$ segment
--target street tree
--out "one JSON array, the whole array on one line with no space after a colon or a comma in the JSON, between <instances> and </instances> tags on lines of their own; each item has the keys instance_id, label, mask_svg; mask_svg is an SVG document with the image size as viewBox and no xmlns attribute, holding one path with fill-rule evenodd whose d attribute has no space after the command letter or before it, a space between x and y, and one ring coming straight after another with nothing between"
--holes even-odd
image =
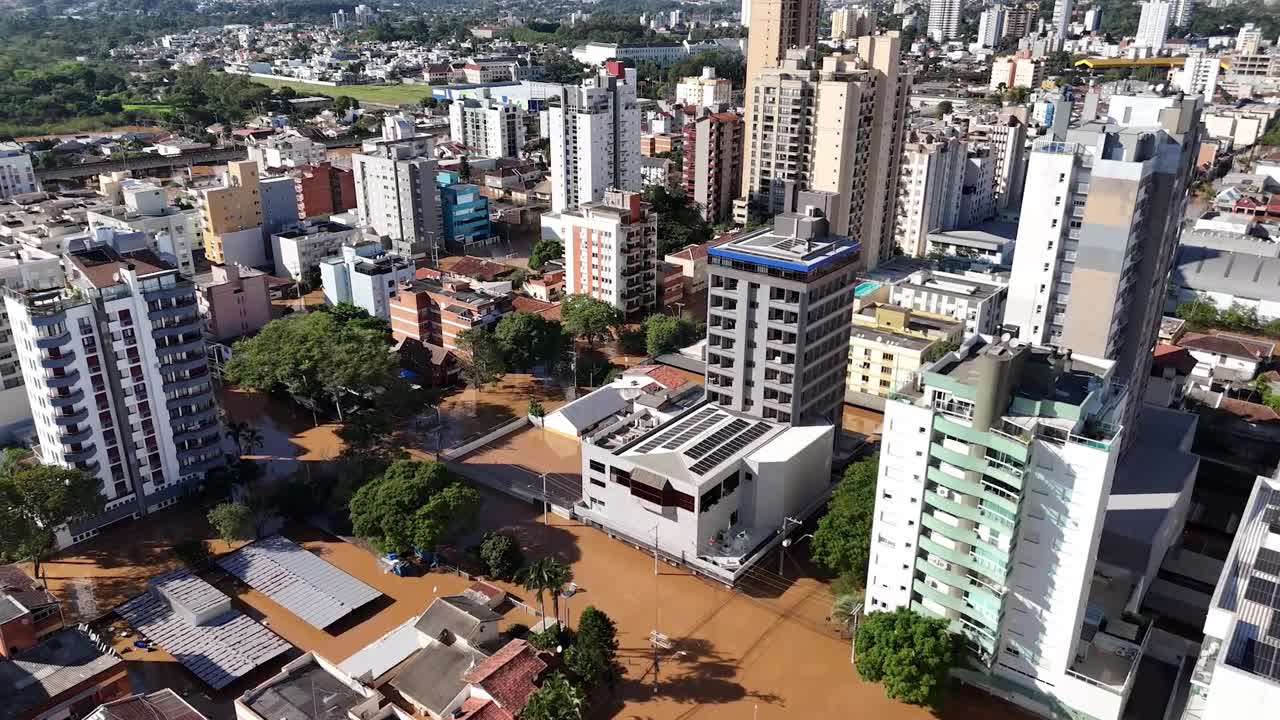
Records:
<instances>
[{"instance_id":1,"label":"street tree","mask_svg":"<svg viewBox=\"0 0 1280 720\"><path fill-rule=\"evenodd\" d=\"M531 269L540 270L547 261L563 258L564 246L559 241L547 239L549 240L539 240L534 246L531 252L528 265Z\"/></svg>"},{"instance_id":2,"label":"street tree","mask_svg":"<svg viewBox=\"0 0 1280 720\"><path fill-rule=\"evenodd\" d=\"M617 659L618 643L616 625L608 615L592 606L587 606L580 616L572 645L566 652L566 664L579 678L586 687L593 688L602 685L612 686L622 672Z\"/></svg>"},{"instance_id":3,"label":"street tree","mask_svg":"<svg viewBox=\"0 0 1280 720\"><path fill-rule=\"evenodd\" d=\"M618 309L604 302L585 295L570 294L563 299L561 305L561 316L564 329L571 335L587 342L589 346L594 346L595 342L609 337L611 330L622 322L622 315Z\"/></svg>"},{"instance_id":4,"label":"street tree","mask_svg":"<svg viewBox=\"0 0 1280 720\"><path fill-rule=\"evenodd\" d=\"M828 569L853 580L860 586L865 577L870 554L871 535L879 460L878 453L848 466L828 503L827 512L820 519L811 544L812 559Z\"/></svg>"},{"instance_id":5,"label":"street tree","mask_svg":"<svg viewBox=\"0 0 1280 720\"><path fill-rule=\"evenodd\" d=\"M701 332L700 324L686 317L660 314L655 314L648 317L643 323L646 351L651 357L669 352L697 341Z\"/></svg>"},{"instance_id":6,"label":"street tree","mask_svg":"<svg viewBox=\"0 0 1280 720\"><path fill-rule=\"evenodd\" d=\"M544 679L541 686L529 696L524 708L519 713L518 720L580 720L584 717L586 706L583 692L572 684L561 672L555 672Z\"/></svg>"},{"instance_id":7,"label":"street tree","mask_svg":"<svg viewBox=\"0 0 1280 720\"><path fill-rule=\"evenodd\" d=\"M510 534L493 532L486 534L481 543L479 552L480 558L488 571L490 577L503 580L509 580L515 577L523 564L523 557L518 542Z\"/></svg>"},{"instance_id":8,"label":"street tree","mask_svg":"<svg viewBox=\"0 0 1280 720\"><path fill-rule=\"evenodd\" d=\"M569 340L561 324L535 313L515 312L503 316L494 330L494 335L501 344L507 365L512 368L526 371L538 365L550 367L560 358L568 344Z\"/></svg>"},{"instance_id":9,"label":"street tree","mask_svg":"<svg viewBox=\"0 0 1280 720\"><path fill-rule=\"evenodd\" d=\"M553 602L553 608L557 621L559 617L559 597L561 588L574 579L572 569L551 555L539 559L524 568L518 578L525 590L534 593L540 605L540 610L545 618L545 607L544 596L550 591Z\"/></svg>"},{"instance_id":10,"label":"street tree","mask_svg":"<svg viewBox=\"0 0 1280 720\"><path fill-rule=\"evenodd\" d=\"M355 534L368 541L381 552L406 552L413 549L429 550L471 528L475 523L482 501L479 492L440 463L400 460L391 464L380 477L369 482L356 491L350 502L350 516Z\"/></svg>"},{"instance_id":11,"label":"street tree","mask_svg":"<svg viewBox=\"0 0 1280 720\"><path fill-rule=\"evenodd\" d=\"M457 345L462 354L462 373L468 383L478 390L484 386L500 380L506 373L506 364L503 344L494 334L484 329L473 328L460 332L457 338Z\"/></svg>"},{"instance_id":12,"label":"street tree","mask_svg":"<svg viewBox=\"0 0 1280 720\"><path fill-rule=\"evenodd\" d=\"M101 513L105 502L98 479L77 469L46 465L11 465L0 478L0 558L10 561L29 560L33 563L35 575L39 578L43 560L56 547L56 531L69 523L83 520Z\"/></svg>"},{"instance_id":13,"label":"street tree","mask_svg":"<svg viewBox=\"0 0 1280 720\"><path fill-rule=\"evenodd\" d=\"M230 544L240 541L255 540L257 533L257 524L254 517L254 511L249 505L241 502L225 502L214 507L208 514L208 521L220 538Z\"/></svg>"},{"instance_id":14,"label":"street tree","mask_svg":"<svg viewBox=\"0 0 1280 720\"><path fill-rule=\"evenodd\" d=\"M960 653L958 638L949 632L947 620L921 615L903 606L891 612L872 612L861 621L856 634L856 666L860 676L865 680L882 683L889 698L917 705L938 706L946 691L950 672L959 661Z\"/></svg>"}]
</instances>

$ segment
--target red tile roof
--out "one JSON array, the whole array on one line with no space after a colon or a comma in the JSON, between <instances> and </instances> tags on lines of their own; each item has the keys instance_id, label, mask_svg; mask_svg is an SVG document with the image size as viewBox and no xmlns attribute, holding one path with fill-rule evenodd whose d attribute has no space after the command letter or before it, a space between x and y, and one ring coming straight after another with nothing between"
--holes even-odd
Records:
<instances>
[{"instance_id":1,"label":"red tile roof","mask_svg":"<svg viewBox=\"0 0 1280 720\"><path fill-rule=\"evenodd\" d=\"M501 707L493 701L481 698L473 697L466 699L460 709L461 713L457 720L514 720L514 715Z\"/></svg>"},{"instance_id":2,"label":"red tile roof","mask_svg":"<svg viewBox=\"0 0 1280 720\"><path fill-rule=\"evenodd\" d=\"M1275 422L1280 421L1280 413L1268 406L1230 398L1224 397L1218 408L1249 422Z\"/></svg>"},{"instance_id":3,"label":"red tile roof","mask_svg":"<svg viewBox=\"0 0 1280 720\"><path fill-rule=\"evenodd\" d=\"M455 259L450 262L442 262L442 269L449 273L454 275L486 281L490 281L514 271L514 267L500 263L492 262L483 258L466 256Z\"/></svg>"},{"instance_id":4,"label":"red tile roof","mask_svg":"<svg viewBox=\"0 0 1280 720\"><path fill-rule=\"evenodd\" d=\"M1182 348L1171 344L1161 343L1156 346L1153 355L1153 366L1161 368L1171 367L1182 374L1189 375L1196 365L1197 361L1186 348Z\"/></svg>"},{"instance_id":5,"label":"red tile roof","mask_svg":"<svg viewBox=\"0 0 1280 720\"><path fill-rule=\"evenodd\" d=\"M1220 334L1210 335L1189 333L1178 342L1181 347L1205 351L1233 357L1250 359L1255 361L1268 359L1274 351L1274 344L1246 337L1227 334Z\"/></svg>"},{"instance_id":6,"label":"red tile roof","mask_svg":"<svg viewBox=\"0 0 1280 720\"><path fill-rule=\"evenodd\" d=\"M675 252L669 254L668 257L673 257L686 260L694 260L706 258L708 255L708 244L693 244L685 247Z\"/></svg>"},{"instance_id":7,"label":"red tile roof","mask_svg":"<svg viewBox=\"0 0 1280 720\"><path fill-rule=\"evenodd\" d=\"M491 656L463 674L463 681L479 685L503 708L512 712L520 712L531 694L537 690L535 682L546 669L547 665L527 642L520 640L512 640Z\"/></svg>"},{"instance_id":8,"label":"red tile roof","mask_svg":"<svg viewBox=\"0 0 1280 720\"><path fill-rule=\"evenodd\" d=\"M677 369L663 365L646 365L634 367L626 371L624 375L645 375L669 390L680 387L688 382L683 374Z\"/></svg>"},{"instance_id":9,"label":"red tile roof","mask_svg":"<svg viewBox=\"0 0 1280 720\"><path fill-rule=\"evenodd\" d=\"M515 311L534 313L540 315L549 320L560 321L560 303L554 303L546 302L533 298L516 294L512 299L512 306Z\"/></svg>"}]
</instances>

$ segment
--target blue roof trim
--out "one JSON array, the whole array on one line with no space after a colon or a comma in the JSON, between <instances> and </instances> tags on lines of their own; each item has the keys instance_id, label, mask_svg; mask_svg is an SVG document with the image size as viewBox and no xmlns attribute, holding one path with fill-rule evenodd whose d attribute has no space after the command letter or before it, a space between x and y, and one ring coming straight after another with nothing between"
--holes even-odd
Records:
<instances>
[{"instance_id":1,"label":"blue roof trim","mask_svg":"<svg viewBox=\"0 0 1280 720\"><path fill-rule=\"evenodd\" d=\"M847 254L859 252L861 242L853 241L810 263L793 262L766 257L752 253L732 250L722 246L709 248L708 253L713 256L753 263L777 269L799 272L806 272L844 258Z\"/></svg>"}]
</instances>

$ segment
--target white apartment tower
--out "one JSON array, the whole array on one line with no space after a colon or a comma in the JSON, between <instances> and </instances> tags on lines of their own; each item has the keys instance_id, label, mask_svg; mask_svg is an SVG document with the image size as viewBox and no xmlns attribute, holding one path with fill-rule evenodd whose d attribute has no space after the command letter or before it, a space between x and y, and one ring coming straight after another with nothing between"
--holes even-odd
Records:
<instances>
[{"instance_id":1,"label":"white apartment tower","mask_svg":"<svg viewBox=\"0 0 1280 720\"><path fill-rule=\"evenodd\" d=\"M894 243L906 256L923 257L928 253L928 236L930 232L955 228L967 154L965 144L957 138L923 135L906 144L903 151L899 177L894 230Z\"/></svg>"},{"instance_id":2,"label":"white apartment tower","mask_svg":"<svg viewBox=\"0 0 1280 720\"><path fill-rule=\"evenodd\" d=\"M365 143L361 152L351 155L358 216L361 224L371 227L377 234L390 238L392 250L405 257L416 259L426 257L433 246L440 246L441 220L439 197L435 176L437 164L433 157L433 143L429 137L415 137L411 133L409 137Z\"/></svg>"},{"instance_id":3,"label":"white apartment tower","mask_svg":"<svg viewBox=\"0 0 1280 720\"><path fill-rule=\"evenodd\" d=\"M1073 0L1055 0L1052 19L1055 28L1060 36L1065 37L1067 29L1070 24L1073 11Z\"/></svg>"},{"instance_id":4,"label":"white apartment tower","mask_svg":"<svg viewBox=\"0 0 1280 720\"><path fill-rule=\"evenodd\" d=\"M564 239L565 293L585 295L607 303L634 318L658 309L657 256L657 216L636 192L608 190L601 201L583 203L578 209L559 214L560 236Z\"/></svg>"},{"instance_id":5,"label":"white apartment tower","mask_svg":"<svg viewBox=\"0 0 1280 720\"><path fill-rule=\"evenodd\" d=\"M40 190L40 185L35 176L30 156L23 148L14 143L0 143L0 201L16 195L34 192Z\"/></svg>"},{"instance_id":6,"label":"white apartment tower","mask_svg":"<svg viewBox=\"0 0 1280 720\"><path fill-rule=\"evenodd\" d=\"M731 409L784 424L803 425L839 424L842 410L859 244L846 237L831 235L820 207L829 206L834 200L828 193L799 192L796 211L776 215L773 227L746 234L708 250L708 292L706 388L708 400Z\"/></svg>"},{"instance_id":7,"label":"white apartment tower","mask_svg":"<svg viewBox=\"0 0 1280 720\"><path fill-rule=\"evenodd\" d=\"M206 348L193 285L146 249L122 253L105 244L70 250L66 257L67 288L5 290L6 306L37 431L41 463L78 468L99 478L106 501L103 514L56 531L60 547L91 537L107 524L167 507L224 460L221 430L206 357Z\"/></svg>"},{"instance_id":8,"label":"white apartment tower","mask_svg":"<svg viewBox=\"0 0 1280 720\"><path fill-rule=\"evenodd\" d=\"M875 17L873 11L864 7L840 7L833 10L831 16L832 27L831 34L831 40L845 40L872 34L875 29Z\"/></svg>"},{"instance_id":9,"label":"white apartment tower","mask_svg":"<svg viewBox=\"0 0 1280 720\"><path fill-rule=\"evenodd\" d=\"M928 38L936 42L940 43L959 38L963 0L929 0L928 10L927 31Z\"/></svg>"},{"instance_id":10,"label":"white apartment tower","mask_svg":"<svg viewBox=\"0 0 1280 720\"><path fill-rule=\"evenodd\" d=\"M1134 40L1134 45L1139 48L1149 48L1152 53L1157 53L1163 49L1168 36L1173 10L1171 3L1167 0L1148 0L1142 3L1138 28Z\"/></svg>"},{"instance_id":11,"label":"white apartment tower","mask_svg":"<svg viewBox=\"0 0 1280 720\"><path fill-rule=\"evenodd\" d=\"M492 98L457 100L449 106L450 139L471 149L481 156L489 158L517 158L526 142L524 112L515 104L503 104Z\"/></svg>"},{"instance_id":12,"label":"white apartment tower","mask_svg":"<svg viewBox=\"0 0 1280 720\"><path fill-rule=\"evenodd\" d=\"M1171 23L1174 27L1185 28L1189 27L1193 16L1195 0L1173 0L1173 6L1171 19Z\"/></svg>"},{"instance_id":13,"label":"white apartment tower","mask_svg":"<svg viewBox=\"0 0 1280 720\"><path fill-rule=\"evenodd\" d=\"M32 411L24 385L23 370L18 347L6 311L0 306L0 435L7 435L31 423ZM0 247L0 286L14 290L63 287L64 277L59 257L52 253L7 239Z\"/></svg>"},{"instance_id":14,"label":"white apartment tower","mask_svg":"<svg viewBox=\"0 0 1280 720\"><path fill-rule=\"evenodd\" d=\"M1210 100L1214 97L1221 69L1221 60L1215 55L1209 55L1201 50L1193 50L1188 53L1182 68L1174 74L1172 85L1185 93L1200 95Z\"/></svg>"},{"instance_id":15,"label":"white apartment tower","mask_svg":"<svg viewBox=\"0 0 1280 720\"><path fill-rule=\"evenodd\" d=\"M552 195L552 211L558 213L574 209L583 203L602 200L607 188L637 192L641 189L640 156L640 113L637 103L637 76L634 68L623 68L620 63L610 62L595 76L584 80L580 86L566 86L558 98L552 97L549 113Z\"/></svg>"},{"instance_id":16,"label":"white apartment tower","mask_svg":"<svg viewBox=\"0 0 1280 720\"><path fill-rule=\"evenodd\" d=\"M995 48L1004 35L1005 29L1006 8L1002 5L998 4L987 7L980 15L977 42L981 48Z\"/></svg>"},{"instance_id":17,"label":"white apartment tower","mask_svg":"<svg viewBox=\"0 0 1280 720\"><path fill-rule=\"evenodd\" d=\"M1238 32L1236 42L1236 50L1238 54L1245 55L1254 55L1258 54L1262 45L1263 37L1261 28L1253 23L1246 23Z\"/></svg>"},{"instance_id":18,"label":"white apartment tower","mask_svg":"<svg viewBox=\"0 0 1280 720\"><path fill-rule=\"evenodd\" d=\"M720 110L729 105L732 99L732 82L726 78L717 78L715 67L703 67L700 75L682 78L676 87L676 101L678 105Z\"/></svg>"}]
</instances>

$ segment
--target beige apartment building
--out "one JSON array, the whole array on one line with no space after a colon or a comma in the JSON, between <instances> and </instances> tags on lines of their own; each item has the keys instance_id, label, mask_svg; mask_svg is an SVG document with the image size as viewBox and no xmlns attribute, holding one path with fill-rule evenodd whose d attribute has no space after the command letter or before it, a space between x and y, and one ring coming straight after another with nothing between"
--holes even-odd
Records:
<instances>
[{"instance_id":1,"label":"beige apartment building","mask_svg":"<svg viewBox=\"0 0 1280 720\"><path fill-rule=\"evenodd\" d=\"M259 188L258 164L251 160L229 162L227 167L226 186L202 191L200 201L203 244L207 261L214 264L237 263L248 266L260 265L266 259L262 235L263 216Z\"/></svg>"},{"instance_id":2,"label":"beige apartment building","mask_svg":"<svg viewBox=\"0 0 1280 720\"><path fill-rule=\"evenodd\" d=\"M957 346L964 336L965 322L949 317L888 304L870 304L854 312L849 344L845 402L882 411L885 401L893 391L913 383L921 368L953 344Z\"/></svg>"}]
</instances>

